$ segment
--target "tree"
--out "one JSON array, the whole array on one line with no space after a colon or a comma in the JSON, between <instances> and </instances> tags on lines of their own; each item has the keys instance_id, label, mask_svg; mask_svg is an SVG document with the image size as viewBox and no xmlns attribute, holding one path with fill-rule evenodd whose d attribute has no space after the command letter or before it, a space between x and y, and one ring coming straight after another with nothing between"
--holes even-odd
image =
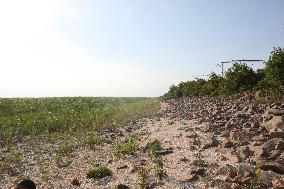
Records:
<instances>
[{"instance_id":1,"label":"tree","mask_svg":"<svg viewBox=\"0 0 284 189\"><path fill-rule=\"evenodd\" d=\"M260 82L260 84L263 88L275 90L283 90L284 86L284 48L283 48L277 47L279 48L274 48L274 50L272 51L268 61L267 60L266 66L264 70L265 76L264 80Z\"/></svg>"},{"instance_id":2,"label":"tree","mask_svg":"<svg viewBox=\"0 0 284 189\"><path fill-rule=\"evenodd\" d=\"M228 94L229 93L235 93L243 91L252 89L256 86L257 82L256 75L252 68L251 68L245 64L235 63L225 74L225 88Z\"/></svg>"}]
</instances>

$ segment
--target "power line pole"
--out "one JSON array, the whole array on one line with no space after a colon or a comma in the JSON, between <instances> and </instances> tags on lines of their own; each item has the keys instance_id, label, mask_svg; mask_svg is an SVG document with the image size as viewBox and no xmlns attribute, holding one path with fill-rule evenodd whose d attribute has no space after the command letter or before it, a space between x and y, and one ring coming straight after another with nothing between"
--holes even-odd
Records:
<instances>
[{"instance_id":1,"label":"power line pole","mask_svg":"<svg viewBox=\"0 0 284 189\"><path fill-rule=\"evenodd\" d=\"M260 62L264 63L265 62L264 60L254 59L240 59L236 60L233 60L229 61L221 62L221 66L220 64L216 64L221 67L222 71L222 79L224 76L224 64L234 63L241 62L239 63L245 62L249 62L251 63L256 62Z\"/></svg>"}]
</instances>

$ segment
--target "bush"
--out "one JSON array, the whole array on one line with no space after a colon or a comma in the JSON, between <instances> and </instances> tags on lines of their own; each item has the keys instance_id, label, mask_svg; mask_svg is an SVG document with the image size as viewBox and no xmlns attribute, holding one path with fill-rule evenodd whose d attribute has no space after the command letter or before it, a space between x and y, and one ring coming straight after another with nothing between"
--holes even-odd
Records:
<instances>
[{"instance_id":1,"label":"bush","mask_svg":"<svg viewBox=\"0 0 284 189\"><path fill-rule=\"evenodd\" d=\"M284 92L284 48L274 48L264 69L259 69L255 71L250 67L246 64L236 63L230 68L225 73L224 78L220 76L215 73L211 73L208 80L197 78L191 81L181 82L176 86L172 85L169 90L163 97L172 97L195 96L207 96L224 95L228 95L255 89L265 91L272 96L279 98Z\"/></svg>"},{"instance_id":2,"label":"bush","mask_svg":"<svg viewBox=\"0 0 284 189\"><path fill-rule=\"evenodd\" d=\"M87 176L87 178L98 179L105 178L103 177L111 176L113 174L111 170L106 167L100 166L96 168L96 169L88 171Z\"/></svg>"},{"instance_id":3,"label":"bush","mask_svg":"<svg viewBox=\"0 0 284 189\"><path fill-rule=\"evenodd\" d=\"M266 66L264 70L265 76L264 80L262 80L259 84L260 88L263 89L270 91L275 91L277 90L283 92L284 86L284 48L279 48L281 47L277 48L273 48L275 49L272 51L268 61L267 60Z\"/></svg>"},{"instance_id":4,"label":"bush","mask_svg":"<svg viewBox=\"0 0 284 189\"><path fill-rule=\"evenodd\" d=\"M98 137L95 133L92 133L86 136L85 137L83 140L83 144L84 144L90 147L90 148L94 148L92 147L103 144L103 140Z\"/></svg>"},{"instance_id":5,"label":"bush","mask_svg":"<svg viewBox=\"0 0 284 189\"><path fill-rule=\"evenodd\" d=\"M133 137L132 137L128 139L127 139L123 142L119 142L115 144L113 152L115 157L118 158L120 158L125 155L134 155L138 149L139 147L139 145L137 139Z\"/></svg>"},{"instance_id":6,"label":"bush","mask_svg":"<svg viewBox=\"0 0 284 189\"><path fill-rule=\"evenodd\" d=\"M143 167L139 170L139 175L140 183L139 181L140 189L146 189L149 183L149 170Z\"/></svg>"},{"instance_id":7,"label":"bush","mask_svg":"<svg viewBox=\"0 0 284 189\"><path fill-rule=\"evenodd\" d=\"M162 149L161 145L159 140L155 139L154 141L150 142L148 142L146 146L146 150L147 150L149 155L154 156L156 156L156 152Z\"/></svg>"},{"instance_id":8,"label":"bush","mask_svg":"<svg viewBox=\"0 0 284 189\"><path fill-rule=\"evenodd\" d=\"M256 86L257 82L256 75L257 74L253 71L254 70L245 64L243 64L235 63L225 74L225 89L227 93L227 94L231 94L240 92L252 89Z\"/></svg>"}]
</instances>

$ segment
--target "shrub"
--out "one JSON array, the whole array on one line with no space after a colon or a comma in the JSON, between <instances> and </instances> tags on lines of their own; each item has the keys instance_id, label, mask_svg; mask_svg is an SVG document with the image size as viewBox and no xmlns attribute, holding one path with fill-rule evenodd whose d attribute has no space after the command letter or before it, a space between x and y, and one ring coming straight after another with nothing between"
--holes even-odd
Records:
<instances>
[{"instance_id":1,"label":"shrub","mask_svg":"<svg viewBox=\"0 0 284 189\"><path fill-rule=\"evenodd\" d=\"M212 96L217 95L228 95L249 90L255 90L253 89L264 90L270 93L267 93L278 98L279 96L283 95L284 91L284 48L277 47L273 50L270 57L266 64L264 69L259 69L255 71L250 67L246 64L236 63L230 68L225 73L224 78L220 76L215 73L211 73L208 80L197 78L191 81L181 82L176 86L172 85L169 90L164 96L167 97L197 96L204 96L208 95Z\"/></svg>"},{"instance_id":2,"label":"shrub","mask_svg":"<svg viewBox=\"0 0 284 189\"><path fill-rule=\"evenodd\" d=\"M14 151L10 153L5 155L3 158L3 162L1 159L0 164L0 171L1 173L5 171L11 169L9 168L15 167L21 165L23 158L23 154L19 151Z\"/></svg>"},{"instance_id":3,"label":"shrub","mask_svg":"<svg viewBox=\"0 0 284 189\"><path fill-rule=\"evenodd\" d=\"M56 154L56 162L58 167L65 167L71 164L72 163L71 156L71 155L73 151L73 147L72 143L66 140L61 144L60 144Z\"/></svg>"},{"instance_id":4,"label":"shrub","mask_svg":"<svg viewBox=\"0 0 284 189\"><path fill-rule=\"evenodd\" d=\"M147 150L149 155L151 156L155 156L157 155L156 152L162 149L161 144L159 140L155 139L154 141L148 142L146 146L146 150Z\"/></svg>"},{"instance_id":5,"label":"shrub","mask_svg":"<svg viewBox=\"0 0 284 189\"><path fill-rule=\"evenodd\" d=\"M111 176L113 174L111 170L106 167L100 166L96 168L96 169L88 171L87 174L87 178L98 179L105 178L103 177Z\"/></svg>"},{"instance_id":6,"label":"shrub","mask_svg":"<svg viewBox=\"0 0 284 189\"><path fill-rule=\"evenodd\" d=\"M159 157L156 157L154 161L153 161L155 165L156 171L156 175L158 176L159 180L161 180L166 176L167 176L166 172L164 168L164 163L162 157L158 156Z\"/></svg>"},{"instance_id":7,"label":"shrub","mask_svg":"<svg viewBox=\"0 0 284 189\"><path fill-rule=\"evenodd\" d=\"M140 183L139 181L140 189L146 189L149 183L148 184L149 176L149 170L143 167L139 170L139 175Z\"/></svg>"},{"instance_id":8,"label":"shrub","mask_svg":"<svg viewBox=\"0 0 284 189\"><path fill-rule=\"evenodd\" d=\"M284 48L282 48L278 47L280 48L274 48L274 50L272 51L268 61L267 60L266 66L264 70L265 76L264 80L262 80L259 84L260 88L268 90L279 90L283 91L284 85Z\"/></svg>"},{"instance_id":9,"label":"shrub","mask_svg":"<svg viewBox=\"0 0 284 189\"><path fill-rule=\"evenodd\" d=\"M58 150L57 149L57 154L61 156L70 156L73 151L73 147L72 143L66 140L61 144L60 143Z\"/></svg>"},{"instance_id":10,"label":"shrub","mask_svg":"<svg viewBox=\"0 0 284 189\"><path fill-rule=\"evenodd\" d=\"M137 139L133 137L130 137L123 142L119 142L115 144L113 152L115 157L118 158L120 158L125 155L134 155L138 149L139 147L139 145Z\"/></svg>"},{"instance_id":11,"label":"shrub","mask_svg":"<svg viewBox=\"0 0 284 189\"><path fill-rule=\"evenodd\" d=\"M104 142L94 133L87 135L83 140L83 144L84 144L90 147L91 148L98 145L100 145Z\"/></svg>"},{"instance_id":12,"label":"shrub","mask_svg":"<svg viewBox=\"0 0 284 189\"><path fill-rule=\"evenodd\" d=\"M225 89L229 95L230 94L231 94L244 91L247 90L253 89L256 85L257 84L256 75L252 68L251 68L245 64L243 64L235 63L225 74Z\"/></svg>"}]
</instances>

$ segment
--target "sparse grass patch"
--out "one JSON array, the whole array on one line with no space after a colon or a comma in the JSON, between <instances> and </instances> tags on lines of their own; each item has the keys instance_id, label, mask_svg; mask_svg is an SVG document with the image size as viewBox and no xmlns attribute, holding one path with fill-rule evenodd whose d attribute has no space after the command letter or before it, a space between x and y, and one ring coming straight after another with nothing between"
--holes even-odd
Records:
<instances>
[{"instance_id":1,"label":"sparse grass patch","mask_svg":"<svg viewBox=\"0 0 284 189\"><path fill-rule=\"evenodd\" d=\"M117 142L114 146L113 152L115 157L119 159L120 158L125 155L134 155L138 149L139 147L138 141L135 137L131 137L122 142Z\"/></svg>"},{"instance_id":2,"label":"sparse grass patch","mask_svg":"<svg viewBox=\"0 0 284 189\"><path fill-rule=\"evenodd\" d=\"M72 162L71 155L73 151L73 145L70 141L66 140L60 144L56 153L56 162L59 168L60 167L65 167L71 164Z\"/></svg>"},{"instance_id":3,"label":"sparse grass patch","mask_svg":"<svg viewBox=\"0 0 284 189\"><path fill-rule=\"evenodd\" d=\"M19 151L13 151L7 154L3 157L3 162L1 159L0 164L0 172L2 173L8 170L21 164L21 163L23 159L23 154Z\"/></svg>"},{"instance_id":4,"label":"sparse grass patch","mask_svg":"<svg viewBox=\"0 0 284 189\"><path fill-rule=\"evenodd\" d=\"M101 166L100 166L96 168L87 172L87 178L98 179L105 178L103 177L111 176L113 174L111 170L109 168Z\"/></svg>"},{"instance_id":5,"label":"sparse grass patch","mask_svg":"<svg viewBox=\"0 0 284 189\"><path fill-rule=\"evenodd\" d=\"M248 189L259 189L261 188L261 184L260 179L261 171L258 167L254 166L252 170L252 176L250 184L245 187Z\"/></svg>"},{"instance_id":6,"label":"sparse grass patch","mask_svg":"<svg viewBox=\"0 0 284 189\"><path fill-rule=\"evenodd\" d=\"M194 161L194 165L201 167L205 167L209 164L203 159L199 158L198 159Z\"/></svg>"},{"instance_id":7,"label":"sparse grass patch","mask_svg":"<svg viewBox=\"0 0 284 189\"><path fill-rule=\"evenodd\" d=\"M206 160L204 160L204 157L202 153L202 140L203 138L199 136L197 139L198 149L197 154L195 155L197 158L194 162L195 165L201 167L206 167L208 164Z\"/></svg>"},{"instance_id":8,"label":"sparse grass patch","mask_svg":"<svg viewBox=\"0 0 284 189\"><path fill-rule=\"evenodd\" d=\"M153 162L154 162L156 171L156 175L158 176L159 180L161 180L165 177L167 176L166 172L164 168L164 163L162 157L159 156L155 158Z\"/></svg>"},{"instance_id":9,"label":"sparse grass patch","mask_svg":"<svg viewBox=\"0 0 284 189\"><path fill-rule=\"evenodd\" d=\"M101 145L105 142L104 141L94 133L92 133L87 135L86 135L82 142L84 143L82 144L89 146L87 147L92 148L96 146Z\"/></svg>"},{"instance_id":10,"label":"sparse grass patch","mask_svg":"<svg viewBox=\"0 0 284 189\"><path fill-rule=\"evenodd\" d=\"M148 142L146 146L146 150L147 150L149 155L151 156L155 156L157 155L156 152L162 149L161 144L159 140L155 139L154 141Z\"/></svg>"},{"instance_id":11,"label":"sparse grass patch","mask_svg":"<svg viewBox=\"0 0 284 189\"><path fill-rule=\"evenodd\" d=\"M161 180L166 176L167 176L166 172L164 168L164 163L162 157L157 154L157 151L162 150L162 148L161 144L159 140L155 139L154 141L148 142L146 146L146 150L148 151L148 155L150 156L155 167L155 171L158 178Z\"/></svg>"},{"instance_id":12,"label":"sparse grass patch","mask_svg":"<svg viewBox=\"0 0 284 189\"><path fill-rule=\"evenodd\" d=\"M16 141L28 136L35 139L38 137L51 137L73 135L79 132L87 132L95 130L114 130L117 126L125 124L143 117L151 117L157 115L160 107L160 101L155 98L123 98L91 97L63 97L61 98L0 98L0 135L1 141L0 145L5 146L13 141Z\"/></svg>"},{"instance_id":13,"label":"sparse grass patch","mask_svg":"<svg viewBox=\"0 0 284 189\"><path fill-rule=\"evenodd\" d=\"M149 184L149 170L147 168L143 167L139 170L138 174L139 172L139 183L140 189L146 189Z\"/></svg>"}]
</instances>

